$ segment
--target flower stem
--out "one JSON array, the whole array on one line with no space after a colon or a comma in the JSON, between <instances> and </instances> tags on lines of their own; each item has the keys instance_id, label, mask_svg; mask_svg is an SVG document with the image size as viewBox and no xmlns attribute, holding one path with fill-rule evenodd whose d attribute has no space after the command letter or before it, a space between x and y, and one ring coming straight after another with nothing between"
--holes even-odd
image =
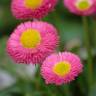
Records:
<instances>
[{"instance_id":1,"label":"flower stem","mask_svg":"<svg viewBox=\"0 0 96 96\"><path fill-rule=\"evenodd\" d=\"M66 85L64 86L65 96L72 96L71 89L70 91L70 86L68 85Z\"/></svg>"},{"instance_id":2,"label":"flower stem","mask_svg":"<svg viewBox=\"0 0 96 96\"><path fill-rule=\"evenodd\" d=\"M88 70L87 68L88 72L88 78L89 82L88 80L89 86L90 88L93 81L93 78L92 80L93 76L92 77L93 73L92 70L93 72L93 67L92 65L93 61L92 54L91 50L92 52L90 43L89 30L88 29L89 25L88 27L87 17L83 16L82 19L84 30L84 34L85 44L88 56L87 63L88 63L87 66Z\"/></svg>"},{"instance_id":3,"label":"flower stem","mask_svg":"<svg viewBox=\"0 0 96 96\"><path fill-rule=\"evenodd\" d=\"M93 28L93 32L95 33L93 33L94 37L93 40L94 38L94 46L96 49L96 16L95 16L91 18Z\"/></svg>"}]
</instances>

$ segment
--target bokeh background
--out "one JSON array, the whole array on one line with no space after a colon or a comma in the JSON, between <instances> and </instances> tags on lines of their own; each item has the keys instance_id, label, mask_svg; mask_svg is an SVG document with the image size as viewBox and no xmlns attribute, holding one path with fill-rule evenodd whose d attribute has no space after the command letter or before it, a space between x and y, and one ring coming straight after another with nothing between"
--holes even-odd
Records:
<instances>
[{"instance_id":1,"label":"bokeh background","mask_svg":"<svg viewBox=\"0 0 96 96\"><path fill-rule=\"evenodd\" d=\"M84 70L82 74L77 78L69 84L67 84L60 86L50 85L46 85L40 74L39 69L40 66L27 65L15 64L12 60L8 55L6 51L6 43L10 34L11 34L18 24L25 21L16 20L12 15L10 8L11 0L0 0L0 96L96 96L96 86L94 83L89 91L88 88L88 76L87 61L86 63L87 57L87 53L85 48L84 39L84 34L81 17L70 13L63 5L63 0L59 0L59 2L54 10L49 15L44 18L43 17L43 21L46 21L53 24L57 29L60 36L60 43L59 50L62 51L67 50L75 53L79 55L81 58L84 65ZM95 37L94 38L94 33L92 29L91 28L93 27L90 27L89 30L91 31L90 34L90 40L93 54L94 66L94 70L92 70L94 74L94 79L96 76L95 72L96 73L95 69L96 65L96 59L95 61L96 53L95 46L96 42L93 42ZM93 18L88 17L89 19L89 25L92 26L91 22L91 19ZM96 80L96 79L93 80L95 81Z\"/></svg>"}]
</instances>

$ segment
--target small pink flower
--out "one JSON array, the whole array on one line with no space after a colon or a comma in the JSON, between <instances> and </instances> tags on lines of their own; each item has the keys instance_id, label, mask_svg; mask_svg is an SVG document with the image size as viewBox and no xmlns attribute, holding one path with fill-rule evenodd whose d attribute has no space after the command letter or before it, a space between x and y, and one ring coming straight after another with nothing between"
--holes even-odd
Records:
<instances>
[{"instance_id":1,"label":"small pink flower","mask_svg":"<svg viewBox=\"0 0 96 96\"><path fill-rule=\"evenodd\" d=\"M58 55L57 53L50 55L52 56L47 57L45 61L43 63L41 67L41 74L45 80L46 82L46 84L53 84L60 85L64 83L68 83L73 80L75 79L75 76L76 78L79 74L80 73L82 72L83 66L81 63L81 62L78 56L72 53L68 52L62 52L64 53L59 53Z\"/></svg>"},{"instance_id":2,"label":"small pink flower","mask_svg":"<svg viewBox=\"0 0 96 96\"><path fill-rule=\"evenodd\" d=\"M12 0L11 8L12 10L13 15L18 19L26 19L39 18L37 19L44 17L46 15L51 11L52 11L57 3L57 0Z\"/></svg>"},{"instance_id":3,"label":"small pink flower","mask_svg":"<svg viewBox=\"0 0 96 96\"><path fill-rule=\"evenodd\" d=\"M52 25L45 22L42 22L36 21L34 22L29 22L23 23L17 27L12 34L9 39L7 45L7 50L10 55L13 59L15 61L18 63L25 63L27 64L32 63L36 64L37 63L41 63L47 56L53 52L58 44L59 39L58 36L57 31Z\"/></svg>"},{"instance_id":4,"label":"small pink flower","mask_svg":"<svg viewBox=\"0 0 96 96\"><path fill-rule=\"evenodd\" d=\"M85 16L93 14L95 10L95 5L94 7L95 0L64 0L64 3L65 7L69 9L69 11L75 14L80 15L84 15Z\"/></svg>"}]
</instances>

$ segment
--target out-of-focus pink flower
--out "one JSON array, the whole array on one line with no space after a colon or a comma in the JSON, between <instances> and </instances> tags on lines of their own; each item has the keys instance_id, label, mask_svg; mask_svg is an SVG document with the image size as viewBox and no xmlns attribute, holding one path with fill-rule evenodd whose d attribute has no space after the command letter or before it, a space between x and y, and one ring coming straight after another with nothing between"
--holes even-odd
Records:
<instances>
[{"instance_id":1,"label":"out-of-focus pink flower","mask_svg":"<svg viewBox=\"0 0 96 96\"><path fill-rule=\"evenodd\" d=\"M69 9L69 11L75 14L80 15L84 15L85 16L93 14L95 10L95 5L94 7L95 1L96 0L64 0L64 4L67 9Z\"/></svg>"},{"instance_id":2,"label":"out-of-focus pink flower","mask_svg":"<svg viewBox=\"0 0 96 96\"><path fill-rule=\"evenodd\" d=\"M57 0L12 0L11 8L12 10L13 15L18 19L26 19L39 18L37 19L44 17L46 15L51 11L52 11L57 3Z\"/></svg>"}]
</instances>

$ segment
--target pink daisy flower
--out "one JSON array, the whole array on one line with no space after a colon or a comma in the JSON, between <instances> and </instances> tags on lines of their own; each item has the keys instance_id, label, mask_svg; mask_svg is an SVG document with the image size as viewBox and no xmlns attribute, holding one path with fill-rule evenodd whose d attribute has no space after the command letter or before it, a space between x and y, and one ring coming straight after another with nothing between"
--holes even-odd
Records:
<instances>
[{"instance_id":1,"label":"pink daisy flower","mask_svg":"<svg viewBox=\"0 0 96 96\"><path fill-rule=\"evenodd\" d=\"M47 57L45 61L43 63L41 67L41 74L45 80L46 82L46 84L53 84L60 85L64 83L68 83L73 80L75 79L75 76L76 78L79 74L80 73L82 72L83 66L81 63L81 62L78 56L72 53L68 52L62 52L64 53L59 53L58 55L57 53L50 55L52 56Z\"/></svg>"},{"instance_id":2,"label":"pink daisy flower","mask_svg":"<svg viewBox=\"0 0 96 96\"><path fill-rule=\"evenodd\" d=\"M38 19L43 17L49 13L51 11L52 11L57 3L57 0L12 0L12 2L11 6L12 12L15 17L19 19L27 19L38 18Z\"/></svg>"},{"instance_id":3,"label":"pink daisy flower","mask_svg":"<svg viewBox=\"0 0 96 96\"><path fill-rule=\"evenodd\" d=\"M69 9L69 11L78 15L84 15L85 16L93 14L95 10L95 5L94 7L95 0L64 0L64 3L65 7Z\"/></svg>"},{"instance_id":4,"label":"pink daisy flower","mask_svg":"<svg viewBox=\"0 0 96 96\"><path fill-rule=\"evenodd\" d=\"M36 21L34 22L29 22L23 23L17 27L12 34L9 39L7 45L7 50L8 52L15 62L20 63L25 63L27 64L32 63L36 64L37 63L41 63L45 58L47 56L53 52L58 44L59 39L58 36L57 31L52 25L45 22L42 22Z\"/></svg>"}]
</instances>

